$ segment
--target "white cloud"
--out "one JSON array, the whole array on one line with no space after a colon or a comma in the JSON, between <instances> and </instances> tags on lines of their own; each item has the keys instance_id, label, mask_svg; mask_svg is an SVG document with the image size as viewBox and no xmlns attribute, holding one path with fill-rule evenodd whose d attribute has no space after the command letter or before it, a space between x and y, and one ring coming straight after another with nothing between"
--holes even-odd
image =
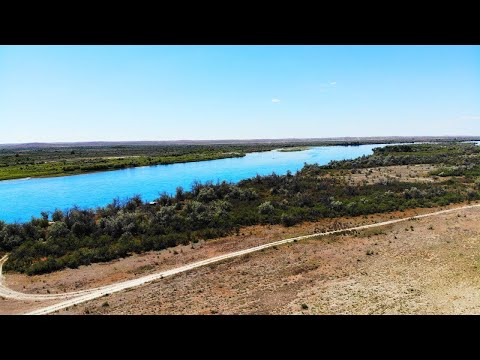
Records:
<instances>
[{"instance_id":1,"label":"white cloud","mask_svg":"<svg viewBox=\"0 0 480 360\"><path fill-rule=\"evenodd\" d=\"M461 117L462 120L480 120L480 115L466 115Z\"/></svg>"},{"instance_id":2,"label":"white cloud","mask_svg":"<svg viewBox=\"0 0 480 360\"><path fill-rule=\"evenodd\" d=\"M336 86L337 82L335 81L331 81L327 83L323 83L319 84L320 90L320 92L327 92L329 88L332 88Z\"/></svg>"},{"instance_id":3,"label":"white cloud","mask_svg":"<svg viewBox=\"0 0 480 360\"><path fill-rule=\"evenodd\" d=\"M273 98L272 101L272 103L278 103L281 101L279 99L275 98Z\"/></svg>"}]
</instances>

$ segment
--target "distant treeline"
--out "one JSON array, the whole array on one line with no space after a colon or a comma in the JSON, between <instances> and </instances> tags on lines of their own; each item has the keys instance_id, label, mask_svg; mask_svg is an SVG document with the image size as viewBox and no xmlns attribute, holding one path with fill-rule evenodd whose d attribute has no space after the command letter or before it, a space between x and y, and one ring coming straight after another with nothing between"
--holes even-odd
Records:
<instances>
[{"instance_id":1,"label":"distant treeline","mask_svg":"<svg viewBox=\"0 0 480 360\"><path fill-rule=\"evenodd\" d=\"M429 161L447 154L454 154L444 159L452 161L456 155L459 160L469 156L476 159L478 151L469 144L429 145L377 149L373 155L346 162L331 162L328 166L306 165L296 174L259 176L236 183L194 183L189 192L179 187L174 195L161 194L153 204L145 203L138 195L124 202L116 200L107 206L90 210L73 208L65 212L57 210L51 215L52 224L47 213L24 224L5 224L0 222L0 251L11 252L4 269L34 274L49 272L67 267L72 268L96 262L106 261L145 251L159 250L174 246L241 232L243 226L259 224L281 224L289 226L305 221L313 221L323 218L364 215L418 207L443 206L451 203L480 199L477 186L472 179L451 179L438 183L407 183L391 180L369 185L362 184L351 186L334 168L348 169L352 172L368 163L380 164L379 159L401 157L418 164L416 155Z\"/></svg>"},{"instance_id":2,"label":"distant treeline","mask_svg":"<svg viewBox=\"0 0 480 360\"><path fill-rule=\"evenodd\" d=\"M333 169L345 169L366 168L384 166L419 164L443 164L455 166L462 165L475 165L480 164L480 147L474 144L468 143L455 143L451 144L426 144L404 145L393 145L380 148L373 148L374 154L370 156L364 156L351 160L331 161L326 168Z\"/></svg>"}]
</instances>

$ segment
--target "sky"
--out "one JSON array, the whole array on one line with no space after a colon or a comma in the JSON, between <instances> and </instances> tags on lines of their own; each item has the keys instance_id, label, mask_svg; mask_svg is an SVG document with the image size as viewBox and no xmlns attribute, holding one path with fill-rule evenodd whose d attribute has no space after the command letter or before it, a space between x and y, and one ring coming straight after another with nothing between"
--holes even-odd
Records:
<instances>
[{"instance_id":1,"label":"sky","mask_svg":"<svg viewBox=\"0 0 480 360\"><path fill-rule=\"evenodd\" d=\"M143 140L297 138L359 136L401 136L480 135L480 46L256 46L0 46L0 143L98 141L139 141Z\"/></svg>"}]
</instances>

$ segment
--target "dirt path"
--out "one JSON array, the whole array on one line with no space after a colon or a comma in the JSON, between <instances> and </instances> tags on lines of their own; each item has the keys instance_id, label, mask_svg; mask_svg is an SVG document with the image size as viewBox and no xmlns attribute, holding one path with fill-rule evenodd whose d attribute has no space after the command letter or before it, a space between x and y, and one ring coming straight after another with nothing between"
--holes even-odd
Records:
<instances>
[{"instance_id":1,"label":"dirt path","mask_svg":"<svg viewBox=\"0 0 480 360\"><path fill-rule=\"evenodd\" d=\"M265 250L198 268L193 270L62 310L57 314L114 314L119 315L134 314L138 315L173 314L480 314L480 211L474 208L360 231L309 239Z\"/></svg>"},{"instance_id":2,"label":"dirt path","mask_svg":"<svg viewBox=\"0 0 480 360\"><path fill-rule=\"evenodd\" d=\"M0 259L0 296L7 299L11 299L25 301L40 301L45 300L66 299L96 291L98 289L90 289L72 292L61 294L29 294L16 291L9 288L4 284L5 278L3 274L3 265L9 257L6 255Z\"/></svg>"},{"instance_id":3,"label":"dirt path","mask_svg":"<svg viewBox=\"0 0 480 360\"><path fill-rule=\"evenodd\" d=\"M41 295L25 294L10 290L4 286L0 287L0 295L6 298L25 299L25 300L40 299L39 296L43 299L52 299L52 296L63 299L70 298L66 301L27 313L28 314L47 314L111 294L131 288L140 286L150 282L201 267L266 249L290 243L322 236L338 234L345 232L357 231L384 226L390 225L405 221L424 218L442 214L445 214L461 210L480 207L480 203L461 207L438 211L406 218L390 220L378 223L365 225L338 230L296 237L277 241L243 250L237 251L189 264L173 269L149 275L135 279L121 282L93 289L62 294L46 295ZM2 263L7 259L3 258ZM0 280L1 285L4 282Z\"/></svg>"}]
</instances>

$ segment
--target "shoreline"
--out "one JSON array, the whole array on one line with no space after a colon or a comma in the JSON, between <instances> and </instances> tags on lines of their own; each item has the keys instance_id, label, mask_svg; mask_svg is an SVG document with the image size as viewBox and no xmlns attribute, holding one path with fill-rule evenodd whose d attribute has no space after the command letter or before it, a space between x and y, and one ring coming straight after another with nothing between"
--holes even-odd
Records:
<instances>
[{"instance_id":1,"label":"shoreline","mask_svg":"<svg viewBox=\"0 0 480 360\"><path fill-rule=\"evenodd\" d=\"M36 176L34 175L26 177L20 177L4 179L0 179L0 184L4 182L11 181L38 179L54 178L61 177L66 177L99 173L105 172L118 171L130 169L157 166L162 166L178 164L183 164L195 162L210 161L243 157L248 153L244 153L240 156L237 156L241 153L236 154L230 154L233 156L224 156L216 158L210 159L198 159L186 160L177 162L161 163L148 165L132 166L125 166L124 168L114 169L88 170L80 172L63 173L59 173L48 175L40 175Z\"/></svg>"},{"instance_id":2,"label":"shoreline","mask_svg":"<svg viewBox=\"0 0 480 360\"><path fill-rule=\"evenodd\" d=\"M385 139L385 142L369 141L362 142L346 141L342 143L331 143L308 145L296 145L293 142L291 148L287 147L275 148L263 150L248 151L248 149L241 153L239 152L226 153L222 154L231 156L220 156L210 159L188 159L180 161L172 161L165 163L160 163L148 165L130 166L127 165L123 168L117 168L94 170L87 170L83 171L66 173L64 172L45 175L35 175L6 178L0 178L0 184L6 181L38 179L62 177L90 174L102 172L106 172L136 168L155 166L178 164L196 162L209 161L242 157L248 154L259 153L271 151L284 152L294 152L307 150L319 147L344 146L382 145L408 144L421 143L428 143L428 140L422 141L391 142L390 140ZM289 150L290 148L297 150Z\"/></svg>"}]
</instances>

